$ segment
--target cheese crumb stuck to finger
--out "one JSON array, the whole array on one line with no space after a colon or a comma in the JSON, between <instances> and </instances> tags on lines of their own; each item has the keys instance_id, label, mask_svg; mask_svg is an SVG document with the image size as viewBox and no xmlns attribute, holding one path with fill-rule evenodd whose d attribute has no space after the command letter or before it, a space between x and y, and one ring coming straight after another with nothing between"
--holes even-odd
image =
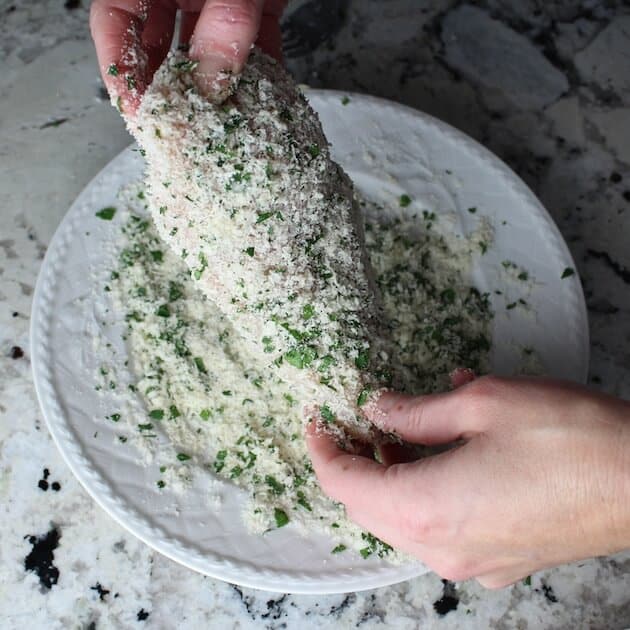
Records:
<instances>
[{"instance_id":1,"label":"cheese crumb stuck to finger","mask_svg":"<svg viewBox=\"0 0 630 630\"><path fill-rule=\"evenodd\" d=\"M141 103L135 119L129 124L146 157L150 209L160 235L186 264L198 288L224 313L264 369L298 388L306 406L305 416L317 415L340 434L367 440L379 439L378 433L361 412L375 390L392 383L386 329L363 243L363 229L349 179L332 159L318 118L287 74L274 60L254 50L233 95L221 105L210 104L197 91L193 75L194 63L180 53L171 53L156 74Z\"/></svg>"}]
</instances>

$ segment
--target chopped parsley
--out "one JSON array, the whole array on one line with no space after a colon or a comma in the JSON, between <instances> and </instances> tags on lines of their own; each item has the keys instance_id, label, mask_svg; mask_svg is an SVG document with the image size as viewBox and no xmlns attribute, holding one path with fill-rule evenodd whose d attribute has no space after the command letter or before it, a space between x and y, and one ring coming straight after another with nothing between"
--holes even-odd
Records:
<instances>
[{"instance_id":1,"label":"chopped parsley","mask_svg":"<svg viewBox=\"0 0 630 630\"><path fill-rule=\"evenodd\" d=\"M355 359L355 364L358 369L363 370L368 368L370 360L369 354L369 350L361 350Z\"/></svg>"},{"instance_id":2,"label":"chopped parsley","mask_svg":"<svg viewBox=\"0 0 630 630\"><path fill-rule=\"evenodd\" d=\"M285 511L279 508L274 508L274 517L277 528L281 528L289 523L289 518Z\"/></svg>"},{"instance_id":3,"label":"chopped parsley","mask_svg":"<svg viewBox=\"0 0 630 630\"><path fill-rule=\"evenodd\" d=\"M410 196L406 194L402 194L399 198L399 203L400 207L407 207L411 204L412 200Z\"/></svg>"},{"instance_id":4,"label":"chopped parsley","mask_svg":"<svg viewBox=\"0 0 630 630\"><path fill-rule=\"evenodd\" d=\"M214 464L214 468L217 473L221 472L225 465L225 460L227 456L227 450L221 450L217 453Z\"/></svg>"},{"instance_id":5,"label":"chopped parsley","mask_svg":"<svg viewBox=\"0 0 630 630\"><path fill-rule=\"evenodd\" d=\"M106 220L111 221L116 213L116 208L112 206L108 206L96 212L95 215L102 220Z\"/></svg>"},{"instance_id":6,"label":"chopped parsley","mask_svg":"<svg viewBox=\"0 0 630 630\"><path fill-rule=\"evenodd\" d=\"M107 72L108 75L113 76L117 76L119 75L119 71L117 65L113 63L109 65Z\"/></svg>"},{"instance_id":7,"label":"chopped parsley","mask_svg":"<svg viewBox=\"0 0 630 630\"><path fill-rule=\"evenodd\" d=\"M266 485L270 487L274 495L280 495L284 493L286 488L285 484L278 482L274 476L270 475L265 475L265 481Z\"/></svg>"},{"instance_id":8,"label":"chopped parsley","mask_svg":"<svg viewBox=\"0 0 630 630\"><path fill-rule=\"evenodd\" d=\"M182 462L186 461L191 459L191 458L188 454L184 453L178 453L177 455L177 459Z\"/></svg>"},{"instance_id":9,"label":"chopped parsley","mask_svg":"<svg viewBox=\"0 0 630 630\"><path fill-rule=\"evenodd\" d=\"M572 268L568 267L563 270L561 277L561 279L564 279L572 276L575 275L575 270Z\"/></svg>"},{"instance_id":10,"label":"chopped parsley","mask_svg":"<svg viewBox=\"0 0 630 630\"><path fill-rule=\"evenodd\" d=\"M346 545L342 544L339 544L333 548L331 552L333 554L337 554L342 552L346 550L347 549Z\"/></svg>"},{"instance_id":11,"label":"chopped parsley","mask_svg":"<svg viewBox=\"0 0 630 630\"><path fill-rule=\"evenodd\" d=\"M150 418L157 420L162 420L164 417L164 410L162 409L155 409L151 411L148 414Z\"/></svg>"},{"instance_id":12,"label":"chopped parsley","mask_svg":"<svg viewBox=\"0 0 630 630\"><path fill-rule=\"evenodd\" d=\"M307 346L302 346L291 349L283 356L287 362L297 368L300 369L310 366L317 356L315 351L311 348Z\"/></svg>"},{"instance_id":13,"label":"chopped parsley","mask_svg":"<svg viewBox=\"0 0 630 630\"><path fill-rule=\"evenodd\" d=\"M327 405L323 405L320 409L320 414L323 420L327 423L331 423L336 421L336 416Z\"/></svg>"},{"instance_id":14,"label":"chopped parsley","mask_svg":"<svg viewBox=\"0 0 630 630\"><path fill-rule=\"evenodd\" d=\"M194 362L199 372L204 373L202 374L207 374L207 370L204 363L203 359L200 357L194 357Z\"/></svg>"},{"instance_id":15,"label":"chopped parsley","mask_svg":"<svg viewBox=\"0 0 630 630\"><path fill-rule=\"evenodd\" d=\"M170 315L170 310L168 305L167 304L163 304L158 307L158 308L155 313L157 316L166 318L171 316Z\"/></svg>"},{"instance_id":16,"label":"chopped parsley","mask_svg":"<svg viewBox=\"0 0 630 630\"><path fill-rule=\"evenodd\" d=\"M370 391L370 390L366 388L361 391L357 399L357 406L361 407L362 406L366 403L369 397Z\"/></svg>"}]
</instances>

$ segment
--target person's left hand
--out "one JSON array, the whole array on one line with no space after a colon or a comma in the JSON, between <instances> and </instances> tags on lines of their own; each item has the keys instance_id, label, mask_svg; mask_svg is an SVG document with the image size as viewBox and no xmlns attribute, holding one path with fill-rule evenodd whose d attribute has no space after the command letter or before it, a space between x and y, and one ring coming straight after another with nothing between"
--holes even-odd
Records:
<instances>
[{"instance_id":1,"label":"person's left hand","mask_svg":"<svg viewBox=\"0 0 630 630\"><path fill-rule=\"evenodd\" d=\"M286 0L93 0L90 13L90 28L95 43L101 74L110 94L120 98L121 108L126 115L133 115L146 88L169 50L173 36L177 11L182 12L179 45L190 43L190 57L199 62L195 72L198 85L210 100L221 100L230 75L239 73L248 58L252 44L256 43L263 51L281 61L282 57L279 19L286 5Z\"/></svg>"}]
</instances>

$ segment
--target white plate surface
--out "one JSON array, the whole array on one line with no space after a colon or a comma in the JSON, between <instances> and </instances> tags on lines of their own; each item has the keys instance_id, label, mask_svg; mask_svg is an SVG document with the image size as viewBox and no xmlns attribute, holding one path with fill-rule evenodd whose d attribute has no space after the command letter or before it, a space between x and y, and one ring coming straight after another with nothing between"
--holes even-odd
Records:
<instances>
[{"instance_id":1,"label":"white plate surface","mask_svg":"<svg viewBox=\"0 0 630 630\"><path fill-rule=\"evenodd\" d=\"M102 314L109 306L94 278L111 257L111 242L121 223L96 219L95 210L115 204L118 189L142 175L143 163L137 152L127 148L91 181L69 210L51 242L39 276L33 304L31 348L36 389L49 429L68 465L93 498L125 528L166 556L204 574L234 583L278 592L315 593L348 592L388 585L426 572L422 564L393 566L382 560L330 555L330 539L315 535L305 539L287 527L262 537L249 535L239 519L244 494L222 481L222 509L209 507L203 488L193 487L184 497L156 490L157 466L143 467L132 447L118 443L114 423L103 420L108 411L107 400L95 393L95 377L100 359L92 344L96 334L108 337L118 350L119 371L123 371L126 352L117 329L101 327ZM471 271L474 282L481 291L505 290L503 295L491 295L494 309L492 367L499 374L518 373L522 367L524 347L533 348L547 374L584 382L588 367L588 328L583 293L577 276L561 279L562 270L575 265L552 219L521 180L497 158L462 133L420 112L383 100L353 94L346 105L343 93L308 89L307 96L321 119L335 156L363 192L373 197L395 199L404 192L414 199L413 209L457 214L454 230L464 234L473 230L483 215L495 226L494 243ZM508 259L526 270L533 281L526 298L532 309L506 309L506 303L523 295L523 286L508 282L502 262Z\"/></svg>"}]
</instances>

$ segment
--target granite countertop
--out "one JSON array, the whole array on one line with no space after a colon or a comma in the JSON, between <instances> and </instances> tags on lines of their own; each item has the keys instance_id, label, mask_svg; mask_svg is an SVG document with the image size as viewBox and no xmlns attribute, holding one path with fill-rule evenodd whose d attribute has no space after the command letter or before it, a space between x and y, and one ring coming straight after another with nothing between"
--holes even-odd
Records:
<instances>
[{"instance_id":1,"label":"granite countertop","mask_svg":"<svg viewBox=\"0 0 630 630\"><path fill-rule=\"evenodd\" d=\"M473 582L450 584L431 574L393 587L335 596L280 595L240 588L201 576L160 556L114 523L87 495L62 461L43 422L33 388L29 358L29 315L34 284L48 242L71 202L92 177L131 141L117 113L111 108L99 78L87 26L87 8L80 0L0 1L0 425L0 624L4 628L129 628L133 627L292 628L388 627L401 628L623 628L630 627L630 552L535 574L530 582L488 592ZM297 79L310 85L371 93L411 105L459 127L498 154L532 187L558 223L575 257L586 293L592 335L591 384L611 393L630 398L630 134L630 7L623 0L539 1L481 0L468 4L452 0L344 0L321 2L296 1L285 20L289 67Z\"/></svg>"}]
</instances>

